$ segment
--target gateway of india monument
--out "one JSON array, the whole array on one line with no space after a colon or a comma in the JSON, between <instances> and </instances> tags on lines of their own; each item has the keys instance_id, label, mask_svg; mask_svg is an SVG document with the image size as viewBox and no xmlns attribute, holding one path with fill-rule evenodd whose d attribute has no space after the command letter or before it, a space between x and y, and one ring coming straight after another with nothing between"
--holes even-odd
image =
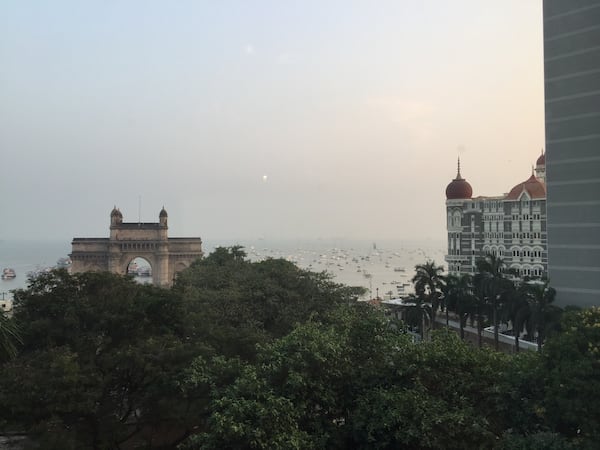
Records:
<instances>
[{"instance_id":1,"label":"gateway of india monument","mask_svg":"<svg viewBox=\"0 0 600 450\"><path fill-rule=\"evenodd\" d=\"M110 238L74 238L72 242L72 251L70 255L72 262L71 271L75 273L89 271L108 271L113 273L125 275L129 265L135 258L140 257L146 259L151 267L153 283L158 286L171 286L177 273L190 266L192 262L203 255L201 238L195 237L172 238L168 237L167 213L164 208L159 212L159 223L123 222L123 216L119 209L115 207L110 214Z\"/></svg>"}]
</instances>

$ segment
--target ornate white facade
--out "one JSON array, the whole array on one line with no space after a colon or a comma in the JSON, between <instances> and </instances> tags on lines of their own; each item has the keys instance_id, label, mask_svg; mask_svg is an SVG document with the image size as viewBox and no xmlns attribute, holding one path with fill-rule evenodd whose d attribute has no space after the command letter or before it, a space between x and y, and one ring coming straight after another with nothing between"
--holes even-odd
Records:
<instances>
[{"instance_id":1,"label":"ornate white facade","mask_svg":"<svg viewBox=\"0 0 600 450\"><path fill-rule=\"evenodd\" d=\"M547 275L546 195L545 178L545 156L543 153L537 160L535 171L527 180L513 187L508 194L491 197L472 197L472 189L469 183L461 177L459 164L457 176L446 188L446 201L448 244L446 259L449 273L458 274L465 273L474 274L476 260L488 254L493 254L503 259L507 267L516 271L522 276L543 277Z\"/></svg>"}]
</instances>

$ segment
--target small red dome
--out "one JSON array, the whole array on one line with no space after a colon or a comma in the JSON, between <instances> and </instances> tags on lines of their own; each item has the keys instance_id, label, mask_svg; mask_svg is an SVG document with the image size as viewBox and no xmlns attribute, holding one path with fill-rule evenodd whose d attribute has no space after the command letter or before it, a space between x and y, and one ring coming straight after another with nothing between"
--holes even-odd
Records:
<instances>
[{"instance_id":1,"label":"small red dome","mask_svg":"<svg viewBox=\"0 0 600 450\"><path fill-rule=\"evenodd\" d=\"M545 153L542 153L538 158L536 162L536 166L543 165L545 165Z\"/></svg>"},{"instance_id":2,"label":"small red dome","mask_svg":"<svg viewBox=\"0 0 600 450\"><path fill-rule=\"evenodd\" d=\"M517 200L520 196L522 192L527 192L527 193L531 199L538 199L546 197L546 189L545 185L541 180L537 178L532 174L530 178L524 182L520 183L511 189L510 193L506 197L507 200Z\"/></svg>"},{"instance_id":3,"label":"small red dome","mask_svg":"<svg viewBox=\"0 0 600 450\"><path fill-rule=\"evenodd\" d=\"M472 188L470 184L464 179L462 177L460 173L460 159L458 159L457 174L456 178L451 181L448 185L446 189L446 196L448 200L459 199L470 199L472 196Z\"/></svg>"},{"instance_id":4,"label":"small red dome","mask_svg":"<svg viewBox=\"0 0 600 450\"><path fill-rule=\"evenodd\" d=\"M450 183L449 183L446 189L446 196L448 200L457 199L470 199L472 196L472 188L470 184L464 179L459 175Z\"/></svg>"}]
</instances>

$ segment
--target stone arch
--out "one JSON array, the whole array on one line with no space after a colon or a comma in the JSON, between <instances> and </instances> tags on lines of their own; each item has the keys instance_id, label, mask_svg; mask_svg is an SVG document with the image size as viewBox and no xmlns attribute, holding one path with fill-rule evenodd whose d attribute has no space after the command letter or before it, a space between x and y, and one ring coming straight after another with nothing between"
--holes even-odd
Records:
<instances>
[{"instance_id":1,"label":"stone arch","mask_svg":"<svg viewBox=\"0 0 600 450\"><path fill-rule=\"evenodd\" d=\"M119 267L118 272L124 274L126 274L129 266L134 260L138 258L146 260L149 264L152 269L155 265L155 260L154 255L138 253L126 253L121 256L119 263Z\"/></svg>"},{"instance_id":2,"label":"stone arch","mask_svg":"<svg viewBox=\"0 0 600 450\"><path fill-rule=\"evenodd\" d=\"M191 262L183 261L179 260L170 265L173 269L170 275L171 280L174 281L178 273L188 268L191 264Z\"/></svg>"},{"instance_id":3,"label":"stone arch","mask_svg":"<svg viewBox=\"0 0 600 450\"><path fill-rule=\"evenodd\" d=\"M141 259L147 262L150 267L152 278L152 283L155 284L158 282L155 279L155 275L154 264L155 266L153 255L146 255L140 254L135 257L133 253L131 254L127 254L123 256L122 260L123 264L122 269L123 274L127 274L129 266L133 262L137 259Z\"/></svg>"},{"instance_id":4,"label":"stone arch","mask_svg":"<svg viewBox=\"0 0 600 450\"><path fill-rule=\"evenodd\" d=\"M72 244L72 252L70 256L73 262L71 268L73 273L95 270L107 271L124 275L130 262L137 257L147 260L152 269L152 277L154 285L165 286L171 285L174 275L182 268L203 255L202 248L202 242L200 238L168 238L167 214L163 207L160 213L158 223L122 222L119 209L115 208L111 214L110 231L110 238L74 238Z\"/></svg>"}]
</instances>

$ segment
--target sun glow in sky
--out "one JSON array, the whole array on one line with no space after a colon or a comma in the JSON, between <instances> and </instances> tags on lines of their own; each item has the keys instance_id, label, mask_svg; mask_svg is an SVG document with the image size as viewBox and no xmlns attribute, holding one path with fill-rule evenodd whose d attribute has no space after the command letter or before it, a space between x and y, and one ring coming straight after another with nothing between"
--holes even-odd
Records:
<instances>
[{"instance_id":1,"label":"sun glow in sky","mask_svg":"<svg viewBox=\"0 0 600 450\"><path fill-rule=\"evenodd\" d=\"M541 0L507 0L500 2L473 0L279 2L275 1L54 1L28 2L6 0L0 4L0 186L3 198L0 238L61 238L108 235L109 212L116 203L127 221L137 221L139 195L143 198L142 221L156 221L163 203L169 213L170 235L199 235L205 238L313 238L318 237L443 239L445 235L445 187L456 174L456 158L460 155L463 176L472 184L474 195L498 195L527 178L544 142L542 19Z\"/></svg>"}]
</instances>

